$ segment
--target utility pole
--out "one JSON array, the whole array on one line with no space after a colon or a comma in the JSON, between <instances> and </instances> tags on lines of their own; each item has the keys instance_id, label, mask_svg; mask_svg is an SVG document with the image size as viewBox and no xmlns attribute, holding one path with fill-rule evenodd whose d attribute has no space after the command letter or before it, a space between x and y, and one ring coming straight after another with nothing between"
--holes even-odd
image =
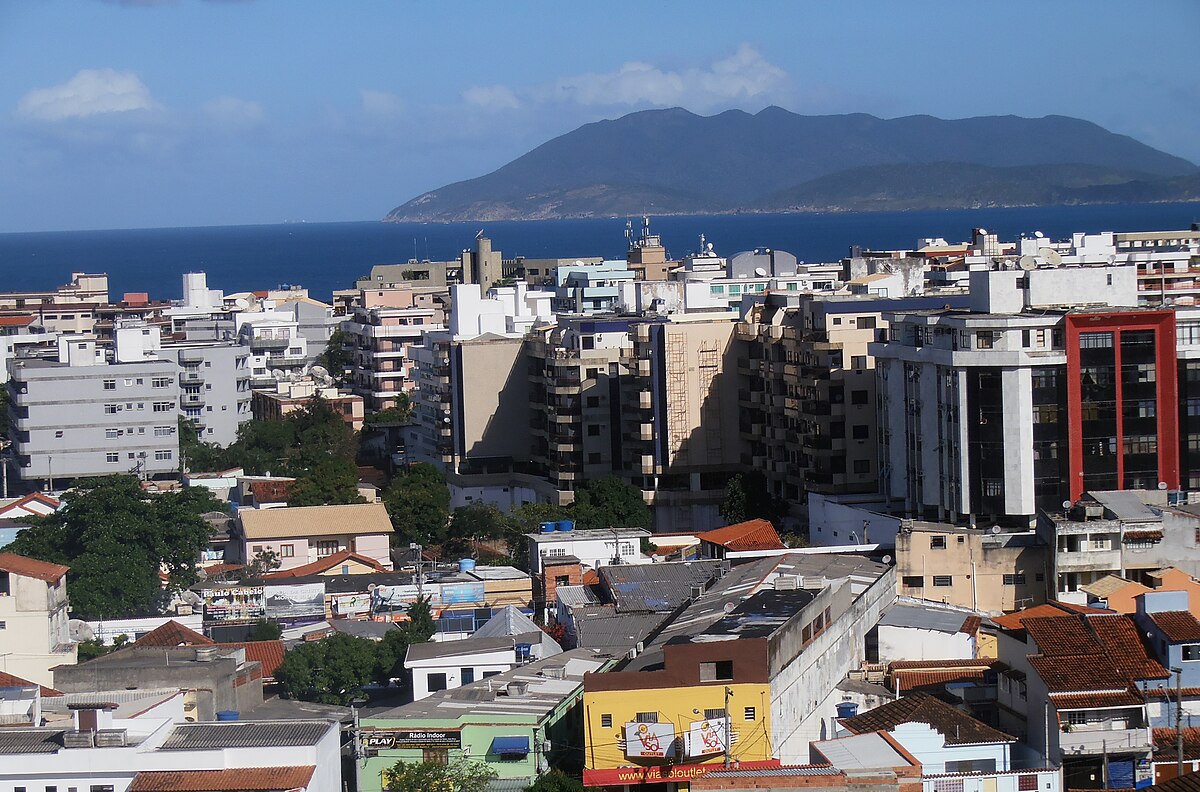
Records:
<instances>
[{"instance_id":1,"label":"utility pole","mask_svg":"<svg viewBox=\"0 0 1200 792\"><path fill-rule=\"evenodd\" d=\"M729 701L733 693L727 685L724 690L724 766L727 770L730 766L731 733Z\"/></svg>"},{"instance_id":2,"label":"utility pole","mask_svg":"<svg viewBox=\"0 0 1200 792\"><path fill-rule=\"evenodd\" d=\"M423 575L422 571L423 549L421 545L416 543L410 543L409 547L413 554L415 559L416 577L416 583L418 590L418 598L423 598Z\"/></svg>"},{"instance_id":3,"label":"utility pole","mask_svg":"<svg viewBox=\"0 0 1200 792\"><path fill-rule=\"evenodd\" d=\"M1182 695L1182 669L1178 667L1173 667L1170 669L1176 676L1177 705L1175 725L1177 735L1176 739L1177 759L1177 777L1184 775L1183 764L1183 760L1184 742L1182 728L1183 700Z\"/></svg>"}]
</instances>

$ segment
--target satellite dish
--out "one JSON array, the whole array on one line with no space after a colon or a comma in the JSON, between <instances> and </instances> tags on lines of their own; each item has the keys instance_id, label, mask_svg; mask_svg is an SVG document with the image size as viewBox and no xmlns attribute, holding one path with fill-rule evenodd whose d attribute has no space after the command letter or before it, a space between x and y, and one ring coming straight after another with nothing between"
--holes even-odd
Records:
<instances>
[{"instance_id":1,"label":"satellite dish","mask_svg":"<svg viewBox=\"0 0 1200 792\"><path fill-rule=\"evenodd\" d=\"M762 277L766 277L768 273L765 269L761 267L757 267L754 271L757 276Z\"/></svg>"},{"instance_id":2,"label":"satellite dish","mask_svg":"<svg viewBox=\"0 0 1200 792\"><path fill-rule=\"evenodd\" d=\"M994 535L1001 533L1002 528L998 525L993 525L990 530L990 533Z\"/></svg>"},{"instance_id":3,"label":"satellite dish","mask_svg":"<svg viewBox=\"0 0 1200 792\"><path fill-rule=\"evenodd\" d=\"M320 365L315 365L310 369L310 373L315 377L322 378L330 375L327 369Z\"/></svg>"},{"instance_id":4,"label":"satellite dish","mask_svg":"<svg viewBox=\"0 0 1200 792\"><path fill-rule=\"evenodd\" d=\"M1044 247L1038 250L1038 255L1046 261L1050 265L1056 267L1062 265L1062 257L1054 248Z\"/></svg>"},{"instance_id":5,"label":"satellite dish","mask_svg":"<svg viewBox=\"0 0 1200 792\"><path fill-rule=\"evenodd\" d=\"M1018 259L1018 265L1021 270L1030 271L1037 268L1037 260L1034 256L1024 255Z\"/></svg>"},{"instance_id":6,"label":"satellite dish","mask_svg":"<svg viewBox=\"0 0 1200 792\"><path fill-rule=\"evenodd\" d=\"M892 560L892 556L888 555L884 555L881 560L883 564L890 564Z\"/></svg>"},{"instance_id":7,"label":"satellite dish","mask_svg":"<svg viewBox=\"0 0 1200 792\"><path fill-rule=\"evenodd\" d=\"M731 602L727 602L723 607L724 613L731 613L735 610L736 606Z\"/></svg>"},{"instance_id":8,"label":"satellite dish","mask_svg":"<svg viewBox=\"0 0 1200 792\"><path fill-rule=\"evenodd\" d=\"M92 627L85 621L77 619L70 619L68 622L68 629L71 640L75 642L89 641L95 639L95 633Z\"/></svg>"},{"instance_id":9,"label":"satellite dish","mask_svg":"<svg viewBox=\"0 0 1200 792\"><path fill-rule=\"evenodd\" d=\"M1157 487L1160 490L1164 490L1168 489L1168 486L1166 482L1162 481L1159 481Z\"/></svg>"},{"instance_id":10,"label":"satellite dish","mask_svg":"<svg viewBox=\"0 0 1200 792\"><path fill-rule=\"evenodd\" d=\"M369 592L373 592L379 587L378 584L372 583L367 585L367 591Z\"/></svg>"},{"instance_id":11,"label":"satellite dish","mask_svg":"<svg viewBox=\"0 0 1200 792\"><path fill-rule=\"evenodd\" d=\"M1034 237L1038 239L1042 239L1045 236L1043 232L1039 231L1035 231L1034 233Z\"/></svg>"},{"instance_id":12,"label":"satellite dish","mask_svg":"<svg viewBox=\"0 0 1200 792\"><path fill-rule=\"evenodd\" d=\"M270 373L273 378L278 380L285 378L285 373L283 370L276 368L277 369L272 369Z\"/></svg>"},{"instance_id":13,"label":"satellite dish","mask_svg":"<svg viewBox=\"0 0 1200 792\"><path fill-rule=\"evenodd\" d=\"M978 228L977 231L979 235L987 235L988 231L984 228Z\"/></svg>"},{"instance_id":14,"label":"satellite dish","mask_svg":"<svg viewBox=\"0 0 1200 792\"><path fill-rule=\"evenodd\" d=\"M1069 500L1064 500L1061 505L1063 509L1067 509L1071 508L1072 504L1073 503Z\"/></svg>"}]
</instances>

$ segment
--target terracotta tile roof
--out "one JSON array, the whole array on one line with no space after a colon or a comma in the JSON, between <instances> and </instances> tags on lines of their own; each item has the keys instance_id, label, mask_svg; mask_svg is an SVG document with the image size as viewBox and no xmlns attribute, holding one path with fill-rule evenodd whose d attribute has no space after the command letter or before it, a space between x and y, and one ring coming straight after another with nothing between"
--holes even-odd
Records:
<instances>
[{"instance_id":1,"label":"terracotta tile roof","mask_svg":"<svg viewBox=\"0 0 1200 792\"><path fill-rule=\"evenodd\" d=\"M343 550L308 564L285 570L274 572L264 577L268 579L276 579L302 577L310 575L317 575L339 566L347 561L352 560L370 567L377 572L384 572L388 571L384 566L374 559L348 550Z\"/></svg>"},{"instance_id":2,"label":"terracotta tile roof","mask_svg":"<svg viewBox=\"0 0 1200 792\"><path fill-rule=\"evenodd\" d=\"M600 578L598 572L592 569L588 569L583 574L581 581L582 585L598 585L600 582Z\"/></svg>"},{"instance_id":3,"label":"terracotta tile roof","mask_svg":"<svg viewBox=\"0 0 1200 792\"><path fill-rule=\"evenodd\" d=\"M33 323L36 317L32 315L9 315L5 316L0 316L0 326L11 327L23 327Z\"/></svg>"},{"instance_id":4,"label":"terracotta tile roof","mask_svg":"<svg viewBox=\"0 0 1200 792\"><path fill-rule=\"evenodd\" d=\"M992 618L992 622L1003 629L1010 630L1021 630L1025 619L1041 617L1051 617L1083 612L1103 613L1107 611L1071 605L1055 601L1038 605L1027 609Z\"/></svg>"},{"instance_id":5,"label":"terracotta tile roof","mask_svg":"<svg viewBox=\"0 0 1200 792\"><path fill-rule=\"evenodd\" d=\"M1142 641L1141 631L1137 628L1132 616L1117 614L1112 615L1096 615L1084 617L1102 644L1102 649L1132 680L1159 679L1169 678L1169 673L1161 664L1151 657Z\"/></svg>"},{"instance_id":6,"label":"terracotta tile roof","mask_svg":"<svg viewBox=\"0 0 1200 792\"><path fill-rule=\"evenodd\" d=\"M1169 758L1174 761L1177 755L1177 731L1173 728L1153 728L1152 733L1155 754ZM1184 741L1184 759L1190 759L1200 758L1200 728L1187 727L1183 728Z\"/></svg>"},{"instance_id":7,"label":"terracotta tile roof","mask_svg":"<svg viewBox=\"0 0 1200 792\"><path fill-rule=\"evenodd\" d=\"M901 660L893 661L888 665L892 669L936 669L940 670L953 668L972 667L984 668L991 667L996 661L991 658L974 658L964 659L923 660Z\"/></svg>"},{"instance_id":8,"label":"terracotta tile roof","mask_svg":"<svg viewBox=\"0 0 1200 792\"><path fill-rule=\"evenodd\" d=\"M1114 692L1123 692L1129 689L1129 678L1114 664L1102 655L1089 653L1072 656L1068 655L1045 656L1033 655L1029 657L1030 664L1046 685L1050 692L1083 693L1099 691Z\"/></svg>"},{"instance_id":9,"label":"terracotta tile roof","mask_svg":"<svg viewBox=\"0 0 1200 792\"><path fill-rule=\"evenodd\" d=\"M966 634L972 635L977 633L982 624L982 618L976 615L970 615L965 618L960 631Z\"/></svg>"},{"instance_id":10,"label":"terracotta tile roof","mask_svg":"<svg viewBox=\"0 0 1200 792\"><path fill-rule=\"evenodd\" d=\"M248 484L256 502L261 503L286 503L290 498L295 483L294 479L284 481L252 481Z\"/></svg>"},{"instance_id":11,"label":"terracotta tile roof","mask_svg":"<svg viewBox=\"0 0 1200 792\"><path fill-rule=\"evenodd\" d=\"M721 546L730 551L775 550L785 548L775 528L767 519L756 519L727 526L698 534L700 540Z\"/></svg>"},{"instance_id":12,"label":"terracotta tile roof","mask_svg":"<svg viewBox=\"0 0 1200 792\"><path fill-rule=\"evenodd\" d=\"M27 505L33 503L39 503L53 510L57 510L61 504L59 500L39 492L29 494L15 500L0 508L0 512L16 509L22 509Z\"/></svg>"},{"instance_id":13,"label":"terracotta tile roof","mask_svg":"<svg viewBox=\"0 0 1200 792\"><path fill-rule=\"evenodd\" d=\"M960 745L1017 742L1015 738L971 717L934 697L924 693L914 693L856 716L840 720L841 725L855 734L879 731L890 731L901 724L913 722L924 723L942 734L946 745Z\"/></svg>"},{"instance_id":14,"label":"terracotta tile roof","mask_svg":"<svg viewBox=\"0 0 1200 792\"><path fill-rule=\"evenodd\" d=\"M1129 530L1124 533L1122 537L1122 542L1126 543L1130 542L1147 541L1155 542L1163 540L1163 532L1160 530Z\"/></svg>"},{"instance_id":15,"label":"terracotta tile roof","mask_svg":"<svg viewBox=\"0 0 1200 792\"><path fill-rule=\"evenodd\" d=\"M1095 637L1079 617L1062 615L1060 616L1025 618L1022 623L1029 636L1036 644L1039 653L1045 656L1078 655L1083 654L1099 654L1101 649Z\"/></svg>"},{"instance_id":16,"label":"terracotta tile roof","mask_svg":"<svg viewBox=\"0 0 1200 792\"><path fill-rule=\"evenodd\" d=\"M394 530L383 503L350 504L260 509L241 509L237 516L247 541L335 535L357 535L392 534Z\"/></svg>"},{"instance_id":17,"label":"terracotta tile roof","mask_svg":"<svg viewBox=\"0 0 1200 792\"><path fill-rule=\"evenodd\" d=\"M0 553L0 571L41 580L48 583L56 583L69 571L69 567L25 557L10 553Z\"/></svg>"},{"instance_id":18,"label":"terracotta tile roof","mask_svg":"<svg viewBox=\"0 0 1200 792\"><path fill-rule=\"evenodd\" d=\"M1082 694L1050 693L1049 698L1058 710L1089 709L1098 709L1120 707L1140 707L1144 702L1140 696L1131 690L1118 693L1090 693Z\"/></svg>"},{"instance_id":19,"label":"terracotta tile roof","mask_svg":"<svg viewBox=\"0 0 1200 792\"><path fill-rule=\"evenodd\" d=\"M219 648L234 649L240 648L245 650L246 661L261 663L262 675L264 679L273 679L276 671L283 661L285 653L285 647L283 641L279 640L220 643L214 645Z\"/></svg>"},{"instance_id":20,"label":"terracotta tile roof","mask_svg":"<svg viewBox=\"0 0 1200 792\"><path fill-rule=\"evenodd\" d=\"M243 564L229 563L222 562L201 568L206 578L211 579L225 573L239 570L243 568Z\"/></svg>"},{"instance_id":21,"label":"terracotta tile roof","mask_svg":"<svg viewBox=\"0 0 1200 792\"><path fill-rule=\"evenodd\" d=\"M1123 614L1092 614L1086 615L1032 618L1024 620L1024 627L1042 653L1029 656L1029 661L1051 692L1078 693L1102 691L1124 692L1139 681L1165 678L1169 676L1165 668L1150 656L1131 617Z\"/></svg>"},{"instance_id":22,"label":"terracotta tile roof","mask_svg":"<svg viewBox=\"0 0 1200 792\"><path fill-rule=\"evenodd\" d=\"M6 672L0 672L0 688L11 687L39 687L41 697L55 697L64 696L63 692L34 683Z\"/></svg>"},{"instance_id":23,"label":"terracotta tile roof","mask_svg":"<svg viewBox=\"0 0 1200 792\"><path fill-rule=\"evenodd\" d=\"M894 683L893 688L903 693L926 688L940 688L950 683L961 682L982 683L988 669L982 668L961 668L956 670L897 670L893 675Z\"/></svg>"},{"instance_id":24,"label":"terracotta tile roof","mask_svg":"<svg viewBox=\"0 0 1200 792\"><path fill-rule=\"evenodd\" d=\"M219 770L181 771L143 771L136 774L128 792L276 792L307 787L315 771L314 766L295 766L291 767L245 768Z\"/></svg>"},{"instance_id":25,"label":"terracotta tile roof","mask_svg":"<svg viewBox=\"0 0 1200 792\"><path fill-rule=\"evenodd\" d=\"M211 645L215 643L212 639L173 620L170 620L140 637L133 644L137 646L168 647L202 645Z\"/></svg>"},{"instance_id":26,"label":"terracotta tile roof","mask_svg":"<svg viewBox=\"0 0 1200 792\"><path fill-rule=\"evenodd\" d=\"M1173 611L1148 614L1155 625L1159 627L1170 642L1195 641L1200 640L1200 623L1189 611Z\"/></svg>"}]
</instances>

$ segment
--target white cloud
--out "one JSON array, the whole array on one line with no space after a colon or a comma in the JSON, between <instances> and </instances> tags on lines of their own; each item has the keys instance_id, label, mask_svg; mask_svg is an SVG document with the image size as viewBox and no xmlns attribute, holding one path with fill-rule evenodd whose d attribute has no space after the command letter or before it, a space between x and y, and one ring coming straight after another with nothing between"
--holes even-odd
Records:
<instances>
[{"instance_id":1,"label":"white cloud","mask_svg":"<svg viewBox=\"0 0 1200 792\"><path fill-rule=\"evenodd\" d=\"M78 72L68 81L59 85L31 91L21 98L17 107L18 114L27 118L46 121L59 121L67 119L154 109L156 105L148 89L135 73L110 69L86 69Z\"/></svg>"},{"instance_id":2,"label":"white cloud","mask_svg":"<svg viewBox=\"0 0 1200 792\"><path fill-rule=\"evenodd\" d=\"M683 105L695 107L705 107L732 100L760 98L781 87L787 79L787 73L769 62L753 47L743 43L735 53L705 66L675 71L664 70L652 64L643 62L627 62L615 71L587 73L558 79L546 94L546 99L572 102L583 105Z\"/></svg>"},{"instance_id":3,"label":"white cloud","mask_svg":"<svg viewBox=\"0 0 1200 792\"><path fill-rule=\"evenodd\" d=\"M229 96L221 96L207 102L202 109L204 116L211 122L219 126L232 129L244 129L257 126L264 122L266 118L265 112L258 103Z\"/></svg>"},{"instance_id":4,"label":"white cloud","mask_svg":"<svg viewBox=\"0 0 1200 792\"><path fill-rule=\"evenodd\" d=\"M383 117L393 117L398 116L404 111L404 102L400 97L388 92L366 89L359 90L363 112L369 115Z\"/></svg>"},{"instance_id":5,"label":"white cloud","mask_svg":"<svg viewBox=\"0 0 1200 792\"><path fill-rule=\"evenodd\" d=\"M463 100L469 105L481 108L499 110L519 108L520 102L515 93L507 87L502 85L494 85L492 86L474 86L464 91L462 95Z\"/></svg>"}]
</instances>

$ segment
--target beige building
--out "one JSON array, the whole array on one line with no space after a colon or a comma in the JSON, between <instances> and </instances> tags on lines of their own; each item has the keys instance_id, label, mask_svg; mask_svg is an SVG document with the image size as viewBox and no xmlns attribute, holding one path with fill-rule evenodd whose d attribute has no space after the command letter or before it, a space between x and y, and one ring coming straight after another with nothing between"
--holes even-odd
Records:
<instances>
[{"instance_id":1,"label":"beige building","mask_svg":"<svg viewBox=\"0 0 1200 792\"><path fill-rule=\"evenodd\" d=\"M635 236L631 223L627 223L626 236L630 243L626 258L629 269L633 271L637 280L667 281L670 269L677 263L668 259L667 252L658 235L650 233L649 217L642 217L641 234Z\"/></svg>"},{"instance_id":2,"label":"beige building","mask_svg":"<svg viewBox=\"0 0 1200 792\"><path fill-rule=\"evenodd\" d=\"M360 431L364 424L364 399L359 395L341 392L334 386L322 386L308 378L300 382L279 381L274 392L262 390L253 392L251 405L254 418L258 420L280 420L285 416L304 407L313 399L318 397L326 401L329 405L354 432Z\"/></svg>"},{"instance_id":3,"label":"beige building","mask_svg":"<svg viewBox=\"0 0 1200 792\"><path fill-rule=\"evenodd\" d=\"M67 567L8 553L0 553L0 667L7 673L49 687L54 685L52 669L57 666L76 664L76 646L71 642L68 628Z\"/></svg>"},{"instance_id":4,"label":"beige building","mask_svg":"<svg viewBox=\"0 0 1200 792\"><path fill-rule=\"evenodd\" d=\"M375 411L395 407L398 394L410 392L414 387L411 364L407 352L410 347L421 342L422 335L426 330L439 328L443 321L443 313L431 294L408 288L376 288L360 290L359 305L355 308L352 318L342 323L342 329L350 335L353 358L352 389L363 398L368 409Z\"/></svg>"},{"instance_id":5,"label":"beige building","mask_svg":"<svg viewBox=\"0 0 1200 792\"><path fill-rule=\"evenodd\" d=\"M352 504L258 509L244 508L239 510L229 550L238 557L230 561L245 563L266 551L273 552L280 562L279 572L309 564L344 551L372 560L386 570L393 568L390 552L390 541L394 530L383 503Z\"/></svg>"},{"instance_id":6,"label":"beige building","mask_svg":"<svg viewBox=\"0 0 1200 792\"><path fill-rule=\"evenodd\" d=\"M955 527L947 524L904 520L895 540L898 594L971 609L983 613L995 615L1043 603L1052 597L1051 551L1033 531L992 533L992 529L975 529Z\"/></svg>"}]
</instances>

